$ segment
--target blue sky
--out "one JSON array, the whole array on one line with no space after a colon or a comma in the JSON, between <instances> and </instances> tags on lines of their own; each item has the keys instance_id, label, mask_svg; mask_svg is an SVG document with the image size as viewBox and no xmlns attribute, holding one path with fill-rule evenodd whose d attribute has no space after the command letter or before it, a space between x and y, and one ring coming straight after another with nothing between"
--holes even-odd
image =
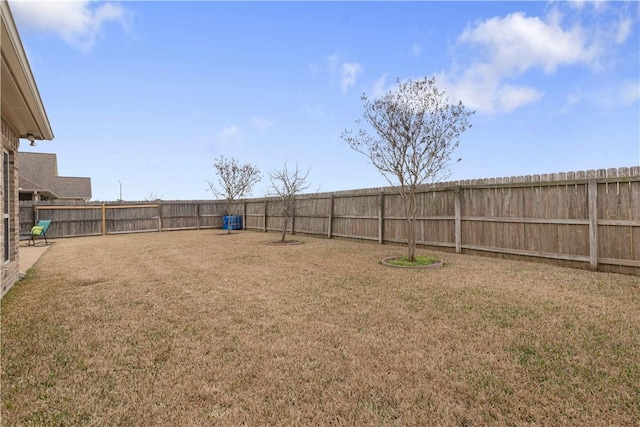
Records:
<instances>
[{"instance_id":1,"label":"blue sky","mask_svg":"<svg viewBox=\"0 0 640 427\"><path fill-rule=\"evenodd\" d=\"M212 199L205 180L215 180L213 160L221 155L258 166L265 177L254 189L254 197L266 195L269 172L287 162L311 169L308 179L314 189L325 191L385 186L387 182L362 154L354 152L339 136L344 129L358 129L355 120L362 116L361 93L374 96L392 88L397 80L435 76L437 85L447 91L452 101L460 100L476 112L454 155L464 160L452 167L450 180L497 177L640 165L640 14L638 2L185 2L9 1L56 138L31 147L24 140L20 150L57 153L60 176L91 176L94 200L116 200L121 186L124 200L144 200L153 195L165 199Z\"/></svg>"}]
</instances>

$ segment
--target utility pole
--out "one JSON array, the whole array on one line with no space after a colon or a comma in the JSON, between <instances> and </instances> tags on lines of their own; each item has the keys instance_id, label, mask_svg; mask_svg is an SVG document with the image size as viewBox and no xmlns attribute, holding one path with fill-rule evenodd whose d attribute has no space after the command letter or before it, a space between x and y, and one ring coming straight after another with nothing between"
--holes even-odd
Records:
<instances>
[{"instance_id":1,"label":"utility pole","mask_svg":"<svg viewBox=\"0 0 640 427\"><path fill-rule=\"evenodd\" d=\"M118 180L119 184L119 190L120 188L119 195L119 200L122 201L122 184L120 180Z\"/></svg>"}]
</instances>

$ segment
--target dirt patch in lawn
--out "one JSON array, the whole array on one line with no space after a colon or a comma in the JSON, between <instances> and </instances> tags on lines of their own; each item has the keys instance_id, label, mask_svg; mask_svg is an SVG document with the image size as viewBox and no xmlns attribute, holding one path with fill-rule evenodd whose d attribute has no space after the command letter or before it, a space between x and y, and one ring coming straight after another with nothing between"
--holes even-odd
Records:
<instances>
[{"instance_id":1,"label":"dirt patch in lawn","mask_svg":"<svg viewBox=\"0 0 640 427\"><path fill-rule=\"evenodd\" d=\"M299 240L287 240L283 241L279 240L274 240L276 241L267 241L266 243L267 245L276 246L291 246L303 244L303 242Z\"/></svg>"},{"instance_id":2,"label":"dirt patch in lawn","mask_svg":"<svg viewBox=\"0 0 640 427\"><path fill-rule=\"evenodd\" d=\"M217 238L218 229L62 239L46 252L25 280L16 285L2 300L2 421L4 425L459 425L558 425L633 425L640 417L640 297L638 277L588 272L532 263L432 253L446 262L442 269L429 271L386 268L378 260L403 252L399 247L299 237L306 244L280 248L265 245L265 233L236 231L224 239Z\"/></svg>"}]
</instances>

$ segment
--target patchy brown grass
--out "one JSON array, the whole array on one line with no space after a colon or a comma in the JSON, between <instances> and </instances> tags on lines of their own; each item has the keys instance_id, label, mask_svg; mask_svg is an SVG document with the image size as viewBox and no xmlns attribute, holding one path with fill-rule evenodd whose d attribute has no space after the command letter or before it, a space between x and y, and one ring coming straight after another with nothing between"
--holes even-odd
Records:
<instances>
[{"instance_id":1,"label":"patchy brown grass","mask_svg":"<svg viewBox=\"0 0 640 427\"><path fill-rule=\"evenodd\" d=\"M128 235L60 240L51 247L27 277L2 300L2 425L283 425L637 425L640 414L640 278L561 268L542 264L435 253L447 263L440 271L395 269L377 264L382 257L403 253L403 248L295 236L305 244L283 248L265 245L274 235L248 231L220 237L212 230Z\"/></svg>"}]
</instances>

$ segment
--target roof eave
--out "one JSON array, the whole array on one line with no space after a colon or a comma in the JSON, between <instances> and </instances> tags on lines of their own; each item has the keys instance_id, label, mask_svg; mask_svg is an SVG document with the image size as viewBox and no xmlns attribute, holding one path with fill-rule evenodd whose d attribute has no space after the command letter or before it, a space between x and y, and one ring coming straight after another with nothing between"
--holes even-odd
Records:
<instances>
[{"instance_id":1,"label":"roof eave","mask_svg":"<svg viewBox=\"0 0 640 427\"><path fill-rule=\"evenodd\" d=\"M26 127L18 131L18 137L24 138L31 134L35 140L51 140L55 138L30 66L12 14L7 1L0 1L1 32L0 37L2 37L1 50L2 62L5 62L16 84L19 88L24 103L28 111L25 115L24 123L29 123Z\"/></svg>"}]
</instances>

